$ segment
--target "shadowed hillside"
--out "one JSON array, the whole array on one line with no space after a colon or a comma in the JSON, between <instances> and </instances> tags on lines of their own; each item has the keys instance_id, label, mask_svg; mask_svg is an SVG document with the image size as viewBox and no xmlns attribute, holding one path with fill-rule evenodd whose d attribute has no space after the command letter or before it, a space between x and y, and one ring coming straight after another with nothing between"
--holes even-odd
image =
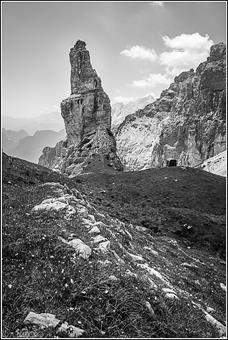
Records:
<instances>
[{"instance_id":1,"label":"shadowed hillside","mask_svg":"<svg viewBox=\"0 0 228 340\"><path fill-rule=\"evenodd\" d=\"M104 338L116 337L217 338L225 335L225 263L222 259L225 253L225 181L223 177L210 174L198 169L168 168L116 174L106 173L82 175L71 179L38 165L3 155L3 292L3 337L17 337L44 338L71 337L72 331L79 336ZM41 313L48 313L49 324L42 328ZM31 312L35 313L38 324L31 320Z\"/></svg>"}]
</instances>

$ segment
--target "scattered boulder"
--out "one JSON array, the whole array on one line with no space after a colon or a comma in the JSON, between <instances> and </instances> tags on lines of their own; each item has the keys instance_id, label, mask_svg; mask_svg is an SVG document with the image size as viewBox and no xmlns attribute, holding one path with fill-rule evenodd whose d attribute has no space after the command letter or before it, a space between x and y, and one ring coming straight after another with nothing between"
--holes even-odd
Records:
<instances>
[{"instance_id":1,"label":"scattered boulder","mask_svg":"<svg viewBox=\"0 0 228 340\"><path fill-rule=\"evenodd\" d=\"M220 283L220 286L222 289L223 290L226 292L227 291L226 286L222 283Z\"/></svg>"},{"instance_id":2,"label":"scattered boulder","mask_svg":"<svg viewBox=\"0 0 228 340\"><path fill-rule=\"evenodd\" d=\"M29 313L25 319L24 322L24 324L34 324L39 326L42 328L52 327L55 328L60 322L60 320L55 317L55 315L48 313L44 313L38 314L33 312L29 312Z\"/></svg>"},{"instance_id":3,"label":"scattered boulder","mask_svg":"<svg viewBox=\"0 0 228 340\"><path fill-rule=\"evenodd\" d=\"M152 319L155 319L156 317L155 313L151 305L147 300L145 304L149 312Z\"/></svg>"},{"instance_id":4,"label":"scattered boulder","mask_svg":"<svg viewBox=\"0 0 228 340\"><path fill-rule=\"evenodd\" d=\"M57 334L62 335L64 335L70 338L77 338L81 336L85 331L77 327L70 325L69 326L67 322L65 322L58 328L57 333Z\"/></svg>"},{"instance_id":5,"label":"scattered boulder","mask_svg":"<svg viewBox=\"0 0 228 340\"><path fill-rule=\"evenodd\" d=\"M100 235L93 237L93 243L95 244L103 242L106 242L108 240L106 238Z\"/></svg>"},{"instance_id":6,"label":"scattered boulder","mask_svg":"<svg viewBox=\"0 0 228 340\"><path fill-rule=\"evenodd\" d=\"M74 239L70 241L69 240L68 244L75 249L76 253L81 257L86 260L90 257L91 253L91 248L88 246L83 242L79 239Z\"/></svg>"},{"instance_id":7,"label":"scattered boulder","mask_svg":"<svg viewBox=\"0 0 228 340\"><path fill-rule=\"evenodd\" d=\"M90 233L97 234L95 233L100 233L100 229L96 226L95 226L88 232Z\"/></svg>"}]
</instances>

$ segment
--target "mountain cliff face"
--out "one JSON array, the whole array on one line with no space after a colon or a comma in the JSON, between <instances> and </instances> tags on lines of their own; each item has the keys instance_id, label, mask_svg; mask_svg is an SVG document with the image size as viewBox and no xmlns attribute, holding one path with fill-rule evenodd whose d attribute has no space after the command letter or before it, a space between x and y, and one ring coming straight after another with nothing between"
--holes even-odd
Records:
<instances>
[{"instance_id":1,"label":"mountain cliff face","mask_svg":"<svg viewBox=\"0 0 228 340\"><path fill-rule=\"evenodd\" d=\"M101 85L101 81L96 72L91 66L89 52L86 48L85 42L78 40L75 45L70 51L71 75L71 96L61 102L61 114L64 120L67 136L66 140L58 143L55 148L45 148L39 160L39 164L58 170L71 176L79 174L83 172L100 171L107 168L111 168L115 170L122 170L122 165L116 154L116 144L115 139L111 131L111 110L110 101L107 95L104 91Z\"/></svg>"},{"instance_id":2,"label":"mountain cliff face","mask_svg":"<svg viewBox=\"0 0 228 340\"><path fill-rule=\"evenodd\" d=\"M205 62L201 63L197 68L195 73L193 69L187 72L183 72L178 76L174 80L168 89L163 91L159 99L133 114L126 117L125 121L119 126L116 135L117 147L119 156L126 170L140 170L155 167L161 167L166 165L167 160L171 159L175 159L178 165L189 166L195 166L225 150L226 130L226 71L225 66L226 48L223 42L211 47L210 55Z\"/></svg>"},{"instance_id":3,"label":"mountain cliff face","mask_svg":"<svg viewBox=\"0 0 228 340\"><path fill-rule=\"evenodd\" d=\"M137 110L142 109L147 105L153 102L156 98L154 95L150 94L146 96L135 100L132 100L126 103L121 102L117 102L112 105L112 131L116 131L118 127L124 120L127 115L135 113Z\"/></svg>"},{"instance_id":4,"label":"mountain cliff face","mask_svg":"<svg viewBox=\"0 0 228 340\"><path fill-rule=\"evenodd\" d=\"M226 170L227 164L226 150L204 161L199 167L200 168L206 171L222 176L226 177L227 168Z\"/></svg>"}]
</instances>

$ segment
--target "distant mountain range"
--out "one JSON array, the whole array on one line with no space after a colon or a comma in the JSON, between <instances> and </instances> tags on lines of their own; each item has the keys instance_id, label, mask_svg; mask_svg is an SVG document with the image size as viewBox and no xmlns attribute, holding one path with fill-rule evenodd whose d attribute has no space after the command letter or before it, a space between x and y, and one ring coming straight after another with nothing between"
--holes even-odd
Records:
<instances>
[{"instance_id":1,"label":"distant mountain range","mask_svg":"<svg viewBox=\"0 0 228 340\"><path fill-rule=\"evenodd\" d=\"M138 110L143 108L147 105L150 104L155 101L156 97L153 95L149 94L147 96L130 101L128 103L118 102L114 104L112 104L112 129L114 133L119 125L122 123L127 115L135 113Z\"/></svg>"},{"instance_id":2,"label":"distant mountain range","mask_svg":"<svg viewBox=\"0 0 228 340\"><path fill-rule=\"evenodd\" d=\"M2 130L2 141L3 151L9 155L24 159L32 162L37 163L44 147L48 146L53 147L56 143L65 138L64 120L59 112L51 112L51 113L35 117L25 118L17 118L6 116L2 116L2 124L4 128ZM144 107L148 104L153 102L156 98L152 95L149 95L142 98L139 98L126 103L119 102L112 105L112 128L115 133L120 123L122 123L126 116L133 113L139 109Z\"/></svg>"},{"instance_id":3,"label":"distant mountain range","mask_svg":"<svg viewBox=\"0 0 228 340\"><path fill-rule=\"evenodd\" d=\"M37 163L40 156L44 147L48 146L53 147L59 140L64 139L66 134L64 128L58 132L50 130L46 130L36 131L34 135L29 136L26 131L22 130L17 131L2 129L2 145L3 151L9 155L24 159L32 162Z\"/></svg>"},{"instance_id":4,"label":"distant mountain range","mask_svg":"<svg viewBox=\"0 0 228 340\"><path fill-rule=\"evenodd\" d=\"M62 117L60 112L52 112L47 114L34 117L26 118L18 118L7 116L2 116L2 125L4 129L17 131L24 130L27 132L27 135L33 135L36 131L41 130L46 130L59 131L64 128L64 121ZM156 99L152 94L147 96L130 101L128 103L118 102L112 105L112 128L115 130L121 122L122 123L126 116L133 113L151 103Z\"/></svg>"},{"instance_id":5,"label":"distant mountain range","mask_svg":"<svg viewBox=\"0 0 228 340\"><path fill-rule=\"evenodd\" d=\"M7 130L3 128L2 131L2 143L4 151L5 152L8 154L11 154L11 152L18 144L20 140L29 135L28 134L25 130L13 131L15 130Z\"/></svg>"},{"instance_id":6,"label":"distant mountain range","mask_svg":"<svg viewBox=\"0 0 228 340\"><path fill-rule=\"evenodd\" d=\"M29 135L33 135L36 131L41 130L49 130L56 131L56 132L64 128L64 122L60 113L61 112L52 112L47 114L34 117L26 118L16 118L8 116L2 116L2 126L6 129L17 130L19 130L23 129L27 131Z\"/></svg>"}]
</instances>

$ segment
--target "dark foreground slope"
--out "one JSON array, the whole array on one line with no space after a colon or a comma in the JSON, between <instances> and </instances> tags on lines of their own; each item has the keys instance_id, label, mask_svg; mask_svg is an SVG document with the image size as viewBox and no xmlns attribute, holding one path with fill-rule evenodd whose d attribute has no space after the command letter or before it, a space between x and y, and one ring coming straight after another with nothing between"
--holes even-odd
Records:
<instances>
[{"instance_id":1,"label":"dark foreground slope","mask_svg":"<svg viewBox=\"0 0 228 340\"><path fill-rule=\"evenodd\" d=\"M224 243L225 183L223 178L199 170L178 168L174 169L149 170L139 173L85 175L70 179L46 168L21 160L3 155L3 291L3 337L50 337L57 337L57 329L53 327L41 328L32 324L24 325L24 320L31 311L37 313L51 313L62 322L66 321L71 325L82 328L84 337L197 337L204 338L225 336L225 264L219 255L224 253ZM59 337L70 337L68 332L58 333ZM80 240L81 248L74 245Z\"/></svg>"},{"instance_id":2,"label":"dark foreground slope","mask_svg":"<svg viewBox=\"0 0 228 340\"><path fill-rule=\"evenodd\" d=\"M145 227L150 229L152 233L180 237L180 240L188 245L194 246L207 247L216 251L223 257L225 256L226 229L225 206L226 184L225 178L208 173L201 170L192 168L172 167L173 168L152 169L136 172L131 172L116 174L96 174L84 175L76 178L78 188L84 192L91 200L95 204L111 215L127 223L131 223Z\"/></svg>"}]
</instances>

